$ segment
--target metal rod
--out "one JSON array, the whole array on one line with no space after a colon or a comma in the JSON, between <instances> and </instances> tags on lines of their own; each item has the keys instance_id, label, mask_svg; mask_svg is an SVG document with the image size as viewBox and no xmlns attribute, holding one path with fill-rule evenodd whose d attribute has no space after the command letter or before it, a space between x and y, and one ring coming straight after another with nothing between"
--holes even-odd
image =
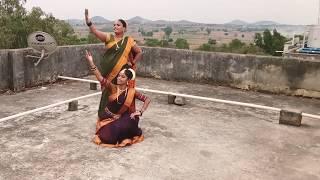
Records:
<instances>
[{"instance_id":1,"label":"metal rod","mask_svg":"<svg viewBox=\"0 0 320 180\"><path fill-rule=\"evenodd\" d=\"M38 108L28 111L27 111L10 116L0 119L0 123L8 120L20 117L26 115L30 114L47 109L64 104L74 101L87 98L95 96L101 94L101 92L96 92L98 93L95 93L79 97L75 98L60 102L53 104Z\"/></svg>"},{"instance_id":2,"label":"metal rod","mask_svg":"<svg viewBox=\"0 0 320 180\"><path fill-rule=\"evenodd\" d=\"M84 82L95 83L99 84L99 82L95 80L83 79L70 77L64 76L58 76L58 78L63 79L69 80L80 81Z\"/></svg>"},{"instance_id":3,"label":"metal rod","mask_svg":"<svg viewBox=\"0 0 320 180\"><path fill-rule=\"evenodd\" d=\"M281 110L280 108L272 107L268 106L260 105L249 103L245 103L236 101L232 101L219 99L205 97L190 95L177 93L155 90L140 88L136 88L136 89L141 91L154 93L168 95L172 95L176 96L189 98L203 100L214 102L229 104L242 106L269 110L276 111L280 112ZM78 78L74 78L62 76L58 76L58 78L72 80L78 81L95 83L99 83L98 81L82 79ZM318 119L320 119L320 115L315 115L306 113L302 113L303 116Z\"/></svg>"}]
</instances>

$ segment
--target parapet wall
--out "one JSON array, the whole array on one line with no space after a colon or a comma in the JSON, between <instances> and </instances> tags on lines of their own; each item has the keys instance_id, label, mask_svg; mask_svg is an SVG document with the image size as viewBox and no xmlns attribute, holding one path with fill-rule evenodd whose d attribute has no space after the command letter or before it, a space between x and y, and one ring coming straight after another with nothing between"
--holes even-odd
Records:
<instances>
[{"instance_id":1,"label":"parapet wall","mask_svg":"<svg viewBox=\"0 0 320 180\"><path fill-rule=\"evenodd\" d=\"M234 87L243 89L285 94L292 95L299 95L309 97L320 97L320 62L290 58L283 58L263 56L217 53L160 48L143 47L144 52L143 59L139 62L138 69L138 75L147 77L151 77L168 80L172 80L207 83ZM82 77L88 75L90 72L87 66L84 56L85 49L92 51L95 57L96 64L99 64L101 57L105 50L102 44L95 45L73 46L61 46L48 58L44 60L36 67L32 64L36 61L24 56L31 53L31 49L4 50L0 50L0 90L3 91L9 89L16 91L20 91L28 87L40 85L44 83L52 82L56 81L57 75L62 75L76 77Z\"/></svg>"}]
</instances>

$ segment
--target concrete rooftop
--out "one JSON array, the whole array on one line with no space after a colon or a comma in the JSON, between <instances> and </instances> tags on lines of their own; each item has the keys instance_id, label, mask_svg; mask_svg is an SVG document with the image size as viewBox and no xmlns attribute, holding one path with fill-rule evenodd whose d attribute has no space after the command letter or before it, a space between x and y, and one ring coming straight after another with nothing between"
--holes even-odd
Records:
<instances>
[{"instance_id":1,"label":"concrete rooftop","mask_svg":"<svg viewBox=\"0 0 320 180\"><path fill-rule=\"evenodd\" d=\"M312 179L320 179L320 120L307 118L303 118L301 127L278 125L279 114L276 112L189 99L186 106L167 105L167 96L147 93L152 100L149 110L145 112L140 124L144 132L145 141L139 144L120 149L110 149L97 146L91 142L95 129L96 113L99 96L79 101L79 110L75 112L67 112L67 104L5 122L0 123L0 180L17 179L69 179L73 180L80 179L199 179ZM278 107L299 109L306 113L320 114L320 100L243 91L224 87L157 80L144 78L138 78L138 87L169 91L259 104ZM36 88L20 93L11 95L7 94L0 95L0 118L46 105L76 97L96 92L89 90L89 84L71 81L65 81L40 88Z\"/></svg>"}]
</instances>

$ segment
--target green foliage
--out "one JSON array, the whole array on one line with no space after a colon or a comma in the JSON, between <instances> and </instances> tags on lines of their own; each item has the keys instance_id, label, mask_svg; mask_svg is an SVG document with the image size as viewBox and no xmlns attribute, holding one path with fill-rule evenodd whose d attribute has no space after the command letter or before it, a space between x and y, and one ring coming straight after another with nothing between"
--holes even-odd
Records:
<instances>
[{"instance_id":1,"label":"green foliage","mask_svg":"<svg viewBox=\"0 0 320 180\"><path fill-rule=\"evenodd\" d=\"M165 28L163 28L164 33L165 32L167 39L169 39L170 35L171 34L173 30L172 27L168 26Z\"/></svg>"},{"instance_id":2,"label":"green foliage","mask_svg":"<svg viewBox=\"0 0 320 180\"><path fill-rule=\"evenodd\" d=\"M245 43L242 42L238 39L234 39L229 43L229 47L232 51L232 49L240 49L245 46Z\"/></svg>"},{"instance_id":3,"label":"green foliage","mask_svg":"<svg viewBox=\"0 0 320 180\"><path fill-rule=\"evenodd\" d=\"M180 38L178 38L175 42L175 44L176 48L181 49L189 49L189 45L186 39Z\"/></svg>"},{"instance_id":4,"label":"green foliage","mask_svg":"<svg viewBox=\"0 0 320 180\"><path fill-rule=\"evenodd\" d=\"M238 53L245 54L264 54L264 50L252 44L248 45L247 45L239 40L240 39L236 39L232 40L229 44L223 44L220 46L216 46L216 44L213 44L214 40L209 39L208 42L208 43L203 44L197 49L200 50L205 51L224 52Z\"/></svg>"},{"instance_id":5,"label":"green foliage","mask_svg":"<svg viewBox=\"0 0 320 180\"><path fill-rule=\"evenodd\" d=\"M261 48L263 48L263 39L260 33L255 33L255 36L254 41L255 45Z\"/></svg>"},{"instance_id":6,"label":"green foliage","mask_svg":"<svg viewBox=\"0 0 320 180\"><path fill-rule=\"evenodd\" d=\"M163 47L169 47L169 41L167 40L161 40L160 42L160 46Z\"/></svg>"},{"instance_id":7,"label":"green foliage","mask_svg":"<svg viewBox=\"0 0 320 180\"><path fill-rule=\"evenodd\" d=\"M216 47L215 46L217 42L216 41L216 40L210 38L208 41L208 43L202 44L198 49L198 50L207 51L215 51Z\"/></svg>"},{"instance_id":8,"label":"green foliage","mask_svg":"<svg viewBox=\"0 0 320 180\"><path fill-rule=\"evenodd\" d=\"M59 45L75 44L79 44L80 40L74 35L74 31L72 27L67 23L58 19L54 18L51 14L47 14L40 9L42 8L36 7L32 8L31 12L28 13L24 7L23 7L26 1L24 0L1 0L0 3L0 48L22 48L27 47L27 36L31 33L35 31L43 31L48 33L52 35L56 40Z\"/></svg>"},{"instance_id":9,"label":"green foliage","mask_svg":"<svg viewBox=\"0 0 320 180\"><path fill-rule=\"evenodd\" d=\"M153 32L152 31L150 32L144 32L143 30L142 34L143 36L147 36L152 37L153 36Z\"/></svg>"},{"instance_id":10,"label":"green foliage","mask_svg":"<svg viewBox=\"0 0 320 180\"><path fill-rule=\"evenodd\" d=\"M263 49L264 49L265 52L271 55L277 56L282 54L280 54L275 51L279 50L283 50L285 42L286 42L286 38L279 33L276 29L274 29L272 34L268 29L263 32L263 38L260 33L256 33L255 36L255 41L254 39L256 46L257 46Z\"/></svg>"},{"instance_id":11,"label":"green foliage","mask_svg":"<svg viewBox=\"0 0 320 180\"><path fill-rule=\"evenodd\" d=\"M142 36L147 36L152 37L153 35L153 31L148 32L144 31L144 30L141 26L138 31L139 32L140 32Z\"/></svg>"},{"instance_id":12,"label":"green foliage","mask_svg":"<svg viewBox=\"0 0 320 180\"><path fill-rule=\"evenodd\" d=\"M94 44L102 42L96 37L96 36L91 33L88 34L87 43L90 44Z\"/></svg>"},{"instance_id":13,"label":"green foliage","mask_svg":"<svg viewBox=\"0 0 320 180\"><path fill-rule=\"evenodd\" d=\"M157 39L145 39L145 43L143 43L147 46L153 47L160 46L160 41Z\"/></svg>"},{"instance_id":14,"label":"green foliage","mask_svg":"<svg viewBox=\"0 0 320 180\"><path fill-rule=\"evenodd\" d=\"M207 43L203 44L198 48L198 50L207 51L214 51L215 50L214 46L211 45Z\"/></svg>"},{"instance_id":15,"label":"green foliage","mask_svg":"<svg viewBox=\"0 0 320 180\"><path fill-rule=\"evenodd\" d=\"M23 7L25 1L13 0L1 0L0 3L0 48L12 48L18 44L23 44L27 37L20 37L16 35L19 34L26 36L25 29L24 27L26 23L25 24L24 18L26 14L26 10Z\"/></svg>"},{"instance_id":16,"label":"green foliage","mask_svg":"<svg viewBox=\"0 0 320 180\"><path fill-rule=\"evenodd\" d=\"M212 45L216 45L217 43L218 42L214 39L209 38L208 43L208 44Z\"/></svg>"},{"instance_id":17,"label":"green foliage","mask_svg":"<svg viewBox=\"0 0 320 180\"><path fill-rule=\"evenodd\" d=\"M145 41L144 45L152 47L169 47L169 42L167 40L163 40L159 41L158 39L145 39Z\"/></svg>"}]
</instances>

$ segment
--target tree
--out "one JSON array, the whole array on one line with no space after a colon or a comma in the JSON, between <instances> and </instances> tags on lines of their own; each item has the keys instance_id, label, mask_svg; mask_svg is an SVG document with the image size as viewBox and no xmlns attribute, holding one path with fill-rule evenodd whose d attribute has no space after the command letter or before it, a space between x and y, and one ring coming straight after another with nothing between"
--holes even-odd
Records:
<instances>
[{"instance_id":1,"label":"tree","mask_svg":"<svg viewBox=\"0 0 320 180\"><path fill-rule=\"evenodd\" d=\"M147 46L153 47L160 46L161 46L161 42L157 39L145 39L145 43L143 43Z\"/></svg>"},{"instance_id":2,"label":"tree","mask_svg":"<svg viewBox=\"0 0 320 180\"><path fill-rule=\"evenodd\" d=\"M275 28L273 31L273 35L272 50L273 50L272 55L277 55L279 54L275 51L282 50L283 50L285 42L286 42L286 38L283 36L278 32L277 31Z\"/></svg>"},{"instance_id":3,"label":"tree","mask_svg":"<svg viewBox=\"0 0 320 180\"><path fill-rule=\"evenodd\" d=\"M270 29L269 31L268 29L264 31L263 34L263 48L267 53L272 54L273 52L273 46L272 48L273 40L272 35L270 31Z\"/></svg>"},{"instance_id":4,"label":"tree","mask_svg":"<svg viewBox=\"0 0 320 180\"><path fill-rule=\"evenodd\" d=\"M206 28L206 30L208 34L209 36L212 30L210 28Z\"/></svg>"},{"instance_id":5,"label":"tree","mask_svg":"<svg viewBox=\"0 0 320 180\"><path fill-rule=\"evenodd\" d=\"M69 24L64 21L54 18L51 14L47 14L40 9L42 8L36 7L32 8L31 12L28 13L24 7L23 7L26 1L24 0L1 0L0 3L0 48L22 48L27 47L27 36L31 33L35 31L43 31L48 33L52 35L57 41L58 45L78 44L81 42L74 33L73 28Z\"/></svg>"},{"instance_id":6,"label":"tree","mask_svg":"<svg viewBox=\"0 0 320 180\"><path fill-rule=\"evenodd\" d=\"M96 37L96 36L91 33L88 34L87 43L90 44L94 44L102 42Z\"/></svg>"},{"instance_id":7,"label":"tree","mask_svg":"<svg viewBox=\"0 0 320 180\"><path fill-rule=\"evenodd\" d=\"M217 46L214 44L212 44L212 40L209 39L208 43L203 44L197 49L200 50L207 51L226 52L236 53L247 54L264 54L264 50L260 48L253 44L246 45L246 44L242 42L238 39L234 39L228 44L222 44L221 46Z\"/></svg>"},{"instance_id":8,"label":"tree","mask_svg":"<svg viewBox=\"0 0 320 180\"><path fill-rule=\"evenodd\" d=\"M275 51L279 50L283 50L285 42L286 42L286 38L279 33L275 28L272 33L268 29L263 32L263 38L260 33L256 33L255 36L255 40L254 38L255 45L261 48L267 53L274 56L281 55Z\"/></svg>"},{"instance_id":9,"label":"tree","mask_svg":"<svg viewBox=\"0 0 320 180\"><path fill-rule=\"evenodd\" d=\"M173 30L172 27L168 26L162 30L165 32L167 40L168 38L169 40L170 34L171 34Z\"/></svg>"},{"instance_id":10,"label":"tree","mask_svg":"<svg viewBox=\"0 0 320 180\"><path fill-rule=\"evenodd\" d=\"M216 49L216 47L215 47L217 43L215 39L212 39L210 38L207 43L202 44L198 49L198 50L209 51L215 51Z\"/></svg>"},{"instance_id":11,"label":"tree","mask_svg":"<svg viewBox=\"0 0 320 180\"><path fill-rule=\"evenodd\" d=\"M169 47L169 41L167 40L161 40L160 42L160 46L163 47Z\"/></svg>"},{"instance_id":12,"label":"tree","mask_svg":"<svg viewBox=\"0 0 320 180\"><path fill-rule=\"evenodd\" d=\"M26 14L26 10L23 7L26 1L24 0L1 0L0 3L0 48L13 48L18 45L21 44L25 46L25 48L27 44L26 41L25 24L24 18Z\"/></svg>"},{"instance_id":13,"label":"tree","mask_svg":"<svg viewBox=\"0 0 320 180\"><path fill-rule=\"evenodd\" d=\"M198 50L207 51L214 51L214 50L213 46L207 43L203 44L198 48Z\"/></svg>"},{"instance_id":14,"label":"tree","mask_svg":"<svg viewBox=\"0 0 320 180\"><path fill-rule=\"evenodd\" d=\"M211 39L208 40L208 44L212 45L216 45L217 43L218 42L214 39L209 38Z\"/></svg>"},{"instance_id":15,"label":"tree","mask_svg":"<svg viewBox=\"0 0 320 180\"><path fill-rule=\"evenodd\" d=\"M261 48L263 48L263 39L260 33L255 33L254 41L255 45Z\"/></svg>"},{"instance_id":16,"label":"tree","mask_svg":"<svg viewBox=\"0 0 320 180\"><path fill-rule=\"evenodd\" d=\"M186 39L180 38L178 38L175 42L176 48L181 49L189 49L189 45Z\"/></svg>"},{"instance_id":17,"label":"tree","mask_svg":"<svg viewBox=\"0 0 320 180\"><path fill-rule=\"evenodd\" d=\"M239 49L245 46L245 43L242 42L238 39L234 39L229 43L229 47L232 51L232 49Z\"/></svg>"}]
</instances>

